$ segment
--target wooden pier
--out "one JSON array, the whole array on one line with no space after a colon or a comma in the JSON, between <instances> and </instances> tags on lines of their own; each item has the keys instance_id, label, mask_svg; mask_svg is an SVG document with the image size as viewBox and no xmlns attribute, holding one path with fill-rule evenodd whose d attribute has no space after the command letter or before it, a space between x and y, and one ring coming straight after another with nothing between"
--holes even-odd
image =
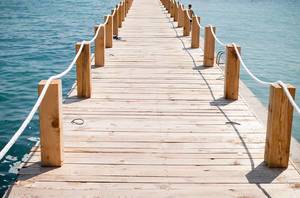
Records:
<instances>
[{"instance_id":1,"label":"wooden pier","mask_svg":"<svg viewBox=\"0 0 300 198\"><path fill-rule=\"evenodd\" d=\"M240 93L237 100L228 100L224 98L224 80L222 71L216 66L209 67L203 66L203 51L199 48L191 48L191 36L182 37L183 31L169 15L159 0L134 0L129 12L121 13L121 17L127 15L120 29L112 28L115 34L117 30L120 39L114 41L105 50L105 65L99 68L104 61L104 56L91 70L91 88L84 85L82 89L91 93L91 97L78 97L76 86L62 103L62 140L63 150L59 150L58 167L41 167L41 158L40 147L34 147L27 161L23 163L17 180L7 192L6 197L112 197L234 197L300 197L300 176L294 164L290 160L287 169L269 168L264 163L266 128L253 111L244 97ZM44 137L43 141L53 144L52 139ZM203 41L201 37L200 47L203 48ZM92 65L96 64L93 58ZM113 16L111 20L119 17ZM50 159L45 156L46 161Z\"/></svg>"}]
</instances>

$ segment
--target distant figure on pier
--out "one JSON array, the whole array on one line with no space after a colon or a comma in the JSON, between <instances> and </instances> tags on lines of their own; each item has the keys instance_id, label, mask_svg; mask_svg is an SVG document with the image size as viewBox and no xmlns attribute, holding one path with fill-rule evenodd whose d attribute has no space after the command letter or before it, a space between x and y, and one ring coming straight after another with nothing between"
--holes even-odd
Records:
<instances>
[{"instance_id":1,"label":"distant figure on pier","mask_svg":"<svg viewBox=\"0 0 300 198\"><path fill-rule=\"evenodd\" d=\"M188 6L188 10L189 16L191 19L194 15L194 11L192 9L192 5L190 4ZM189 21L192 22L192 20Z\"/></svg>"}]
</instances>

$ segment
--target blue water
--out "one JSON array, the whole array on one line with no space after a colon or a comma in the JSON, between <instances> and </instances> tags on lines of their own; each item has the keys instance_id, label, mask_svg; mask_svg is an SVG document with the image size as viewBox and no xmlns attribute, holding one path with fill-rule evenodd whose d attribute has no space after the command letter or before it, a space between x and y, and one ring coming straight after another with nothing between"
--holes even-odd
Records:
<instances>
[{"instance_id":1,"label":"blue water","mask_svg":"<svg viewBox=\"0 0 300 198\"><path fill-rule=\"evenodd\" d=\"M299 0L225 0L183 0L184 5L192 4L195 14L201 17L200 22L204 27L207 24L211 24L217 27L216 33L219 38L226 43L234 42L240 45L242 49L242 56L246 64L255 75L264 80L273 81L281 80L285 82L290 83L300 89L300 2ZM241 77L246 84L262 102L266 107L268 102L269 89L260 86L255 82L242 70ZM295 114L294 119L293 134L300 141L300 121L299 116ZM300 90L296 95L296 101L300 106ZM224 50L219 45L217 50Z\"/></svg>"},{"instance_id":2,"label":"blue water","mask_svg":"<svg viewBox=\"0 0 300 198\"><path fill-rule=\"evenodd\" d=\"M0 0L0 7L0 134L0 147L2 148L25 117L34 103L37 96L37 82L61 71L67 66L74 56L74 44L79 40L92 38L93 26L103 21L103 16L109 13L112 7L116 4L117 0L82 0L78 1L64 0L45 0L41 1L33 0ZM299 13L300 7L300 1L259 0L183 0L185 4L192 3L195 11L201 18L202 25L210 23L217 27L217 35L225 42L235 42L242 46L242 55L246 63L254 73L263 79L273 81L279 79L289 82L300 88L300 63L299 59L300 49L300 17ZM38 123L36 117L23 135L0 164L0 196L7 186L15 177L15 167L30 148L38 139ZM243 71L241 78L262 101L266 106L268 97L268 89L259 87ZM74 71L63 80L64 94L74 81ZM294 125L294 135L300 140L300 121L297 116ZM297 96L300 105L300 91Z\"/></svg>"},{"instance_id":3,"label":"blue water","mask_svg":"<svg viewBox=\"0 0 300 198\"><path fill-rule=\"evenodd\" d=\"M118 1L116 0L82 0L78 1L64 0L45 0L41 1L35 0L0 0L0 113L0 149L4 146L22 122L30 110L37 97L37 85L39 81L59 72L65 69L72 59L75 53L74 45L78 41L92 38L94 25L101 23L103 20L103 16L108 14ZM23 135L12 148L5 159L0 162L0 196L14 178L16 171L14 167L18 164L21 159L37 141L38 133L38 124L36 116ZM63 81L64 93L70 88L74 81L74 69Z\"/></svg>"}]
</instances>

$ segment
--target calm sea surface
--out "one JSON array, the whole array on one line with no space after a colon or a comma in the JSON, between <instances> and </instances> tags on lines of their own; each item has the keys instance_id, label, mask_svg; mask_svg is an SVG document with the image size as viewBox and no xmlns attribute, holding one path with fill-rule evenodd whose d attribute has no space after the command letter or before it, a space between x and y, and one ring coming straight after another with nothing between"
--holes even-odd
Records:
<instances>
[{"instance_id":1,"label":"calm sea surface","mask_svg":"<svg viewBox=\"0 0 300 198\"><path fill-rule=\"evenodd\" d=\"M209 24L216 26L216 33L219 38L226 43L230 43L234 42L240 45L242 49L242 56L246 64L255 75L264 80L269 81L275 81L280 80L292 84L298 88L296 99L300 106L300 1L298 0L201 0L183 0L184 5L193 4L193 9L197 15L201 17L201 22L202 26ZM242 69L241 78L263 103L267 107L269 90L268 88L262 87L252 80ZM295 114L293 134L300 141L300 121L299 116ZM224 50L218 43L218 50Z\"/></svg>"},{"instance_id":2,"label":"calm sea surface","mask_svg":"<svg viewBox=\"0 0 300 198\"><path fill-rule=\"evenodd\" d=\"M64 70L71 61L75 53L74 45L78 41L91 39L93 32L93 26L103 21L103 16L108 14L118 1L116 0L82 0L78 1L64 0L1 0L0 3L0 148L2 148L19 126L29 112L37 97L37 85L39 81ZM0 195L7 186L15 177L16 172L15 167L30 148L30 147L36 143L38 135L38 126L37 117L28 128L8 154L6 158L0 162ZM63 79L64 94L70 88L74 81L74 71Z\"/></svg>"},{"instance_id":3,"label":"calm sea surface","mask_svg":"<svg viewBox=\"0 0 300 198\"><path fill-rule=\"evenodd\" d=\"M82 0L78 1L64 0L0 0L0 7L0 146L2 148L19 126L33 105L37 96L37 84L40 80L64 70L74 56L74 45L77 41L91 39L93 31L93 25L103 22L103 16L109 13L118 0ZM195 11L201 18L202 26L209 23L217 26L217 34L224 42L236 42L242 46L242 55L246 63L254 73L263 79L274 81L278 79L292 83L300 89L300 35L300 1L262 0L194 0L188 1L184 0L185 4L192 3ZM15 167L30 148L38 139L38 123L36 117L22 136L8 154L5 159L0 162L0 194L15 177ZM268 96L268 89L259 86L242 72L242 78L255 94L266 104ZM74 71L63 80L64 94L74 81ZM297 117L294 126L294 136L300 139L300 122ZM296 94L299 99L300 94Z\"/></svg>"}]
</instances>

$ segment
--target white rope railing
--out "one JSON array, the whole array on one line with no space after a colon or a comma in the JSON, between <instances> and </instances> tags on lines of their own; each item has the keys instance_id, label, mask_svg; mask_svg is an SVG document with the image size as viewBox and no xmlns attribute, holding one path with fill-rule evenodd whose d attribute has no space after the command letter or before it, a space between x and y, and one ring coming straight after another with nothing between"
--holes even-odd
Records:
<instances>
[{"instance_id":1,"label":"white rope railing","mask_svg":"<svg viewBox=\"0 0 300 198\"><path fill-rule=\"evenodd\" d=\"M239 52L235 43L232 43L233 46L242 66L250 77L258 83L264 86L270 86L271 84L278 83L283 89L291 104L299 115L300 115L300 109L299 107L291 95L288 89L286 84L280 80L275 82L270 82L264 81L255 76L249 69L244 62ZM210 29L213 36L217 42L218 43L222 46L224 47L227 45L219 39L216 35L213 29L212 25L209 24ZM198 17L196 17L196 20L197 24L201 29L205 29L204 27L200 25L200 23L198 19ZM188 16L190 15L187 12Z\"/></svg>"},{"instance_id":2,"label":"white rope railing","mask_svg":"<svg viewBox=\"0 0 300 198\"><path fill-rule=\"evenodd\" d=\"M241 56L235 43L232 43L233 46L237 55L238 59L239 59L241 64L251 78L255 80L258 83L265 86L269 86L276 83L280 85L283 89L285 93L288 98L289 101L299 115L300 115L300 109L298 105L296 103L294 99L291 95L286 84L283 82L279 80L275 82L268 82L261 80L254 75L245 64Z\"/></svg>"},{"instance_id":3,"label":"white rope railing","mask_svg":"<svg viewBox=\"0 0 300 198\"><path fill-rule=\"evenodd\" d=\"M180 8L183 12L184 8L183 4L182 3L180 6Z\"/></svg>"},{"instance_id":4,"label":"white rope railing","mask_svg":"<svg viewBox=\"0 0 300 198\"><path fill-rule=\"evenodd\" d=\"M291 95L286 84L280 80L275 82L269 82L261 80L252 73L246 65L243 60L235 43L232 43L238 58L239 59L242 66L250 77L258 83L264 86L269 86L275 83L279 84L283 89L289 101L299 115L300 117L300 109L299 107L292 96ZM227 45L223 42L218 38L213 30L213 29L212 25L209 24L210 29L213 36L217 42L218 43L222 46L224 47ZM201 26L200 21L199 23L198 17L196 17L196 21L198 26L202 29L205 29L205 27ZM186 9L187 14L190 20L189 14ZM182 4L181 5L182 7Z\"/></svg>"},{"instance_id":5,"label":"white rope railing","mask_svg":"<svg viewBox=\"0 0 300 198\"><path fill-rule=\"evenodd\" d=\"M116 12L116 8L114 8L114 10L112 14L112 16L114 16Z\"/></svg>"},{"instance_id":6,"label":"white rope railing","mask_svg":"<svg viewBox=\"0 0 300 198\"><path fill-rule=\"evenodd\" d=\"M238 59L239 59L241 64L250 77L257 82L262 85L267 86L271 85L272 83L273 82L268 82L261 80L254 75L248 68L245 64L242 58L241 57L241 56L238 49L237 48L236 44L234 43L232 43L233 46L237 55Z\"/></svg>"},{"instance_id":7,"label":"white rope railing","mask_svg":"<svg viewBox=\"0 0 300 198\"><path fill-rule=\"evenodd\" d=\"M79 49L74 58L70 64L67 68L67 69L60 73L56 75L49 77L44 86L41 93L38 98L36 102L28 115L19 128L12 137L9 141L3 148L0 152L0 160L4 159L3 158L24 131L30 122L37 111L43 99L50 84L53 80L62 78L63 77L70 72L73 67L75 64L83 49L84 44L89 43L89 44L95 41L99 33L100 27L104 25L102 23L98 28L96 32L94 37L89 41L82 41L82 42ZM104 24L108 23L107 22L108 18L107 16L106 22Z\"/></svg>"},{"instance_id":8,"label":"white rope railing","mask_svg":"<svg viewBox=\"0 0 300 198\"><path fill-rule=\"evenodd\" d=\"M187 15L189 20L191 21L192 19L190 16L190 14L188 10L184 11L186 12L186 16Z\"/></svg>"},{"instance_id":9,"label":"white rope railing","mask_svg":"<svg viewBox=\"0 0 300 198\"><path fill-rule=\"evenodd\" d=\"M64 76L70 71L77 60L80 54L81 53L85 42L82 42L82 43L76 55L71 63L66 70L65 69L62 73L49 77L45 85L42 90L42 91L37 100L35 104L26 118L20 127L10 140L1 151L0 154L0 160L2 160L2 159L13 145L26 128L32 119L34 115L38 109L41 103L52 80L58 79Z\"/></svg>"},{"instance_id":10,"label":"white rope railing","mask_svg":"<svg viewBox=\"0 0 300 198\"><path fill-rule=\"evenodd\" d=\"M89 44L94 42L95 41L97 37L99 32L102 25L98 25L100 26L98 27L96 32L93 38L88 42Z\"/></svg>"},{"instance_id":11,"label":"white rope railing","mask_svg":"<svg viewBox=\"0 0 300 198\"><path fill-rule=\"evenodd\" d=\"M106 22L105 20L104 24L100 24L98 27L96 32L93 38L89 41L87 42L89 43L93 43L96 39L97 38L101 27L105 26L108 22L109 18L110 17L106 17Z\"/></svg>"},{"instance_id":12,"label":"white rope railing","mask_svg":"<svg viewBox=\"0 0 300 198\"><path fill-rule=\"evenodd\" d=\"M286 84L281 81L277 81L278 84L282 86L283 89L291 104L299 115L300 115L300 109L298 105L296 103L294 99L291 95Z\"/></svg>"},{"instance_id":13,"label":"white rope railing","mask_svg":"<svg viewBox=\"0 0 300 198\"><path fill-rule=\"evenodd\" d=\"M221 46L225 47L227 45L219 39L216 35L213 29L212 25L209 24L210 29L212 34L215 39ZM204 31L205 27L201 26L201 25L199 21L197 16L196 19L197 25L201 28L199 29L203 29Z\"/></svg>"},{"instance_id":14,"label":"white rope railing","mask_svg":"<svg viewBox=\"0 0 300 198\"><path fill-rule=\"evenodd\" d=\"M226 44L219 40L214 31L212 25L209 25L211 32L216 41L222 46L225 47L226 45Z\"/></svg>"},{"instance_id":15,"label":"white rope railing","mask_svg":"<svg viewBox=\"0 0 300 198\"><path fill-rule=\"evenodd\" d=\"M198 26L199 26L200 29L204 30L206 28L202 26L201 25L199 21L198 17L196 17L196 21Z\"/></svg>"}]
</instances>

